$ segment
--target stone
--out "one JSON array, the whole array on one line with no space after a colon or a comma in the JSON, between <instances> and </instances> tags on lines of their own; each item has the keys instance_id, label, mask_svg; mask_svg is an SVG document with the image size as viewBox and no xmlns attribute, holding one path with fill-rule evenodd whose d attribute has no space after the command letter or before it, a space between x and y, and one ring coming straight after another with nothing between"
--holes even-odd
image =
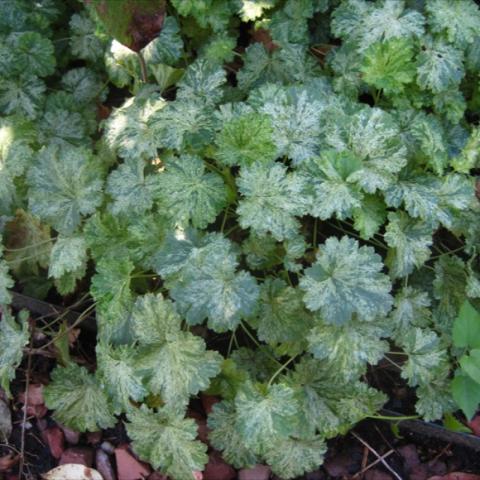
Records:
<instances>
[{"instance_id":1,"label":"stone","mask_svg":"<svg viewBox=\"0 0 480 480\"><path fill-rule=\"evenodd\" d=\"M203 472L204 480L232 480L236 478L236 472L233 467L226 463L219 452L213 451L209 456L209 460Z\"/></svg>"},{"instance_id":2,"label":"stone","mask_svg":"<svg viewBox=\"0 0 480 480\"><path fill-rule=\"evenodd\" d=\"M91 449L86 447L74 447L70 448L67 448L63 453L60 458L59 465L70 464L78 464L83 465L87 467L92 467L93 461L93 453Z\"/></svg>"},{"instance_id":3,"label":"stone","mask_svg":"<svg viewBox=\"0 0 480 480\"><path fill-rule=\"evenodd\" d=\"M79 441L80 437L80 433L72 430L60 424L58 424L59 426L62 430L64 434L66 441L71 445L77 445Z\"/></svg>"},{"instance_id":4,"label":"stone","mask_svg":"<svg viewBox=\"0 0 480 480\"><path fill-rule=\"evenodd\" d=\"M152 472L148 465L136 459L128 450L126 446L122 446L117 448L114 450L116 460L118 480L142 480L147 477Z\"/></svg>"},{"instance_id":5,"label":"stone","mask_svg":"<svg viewBox=\"0 0 480 480\"><path fill-rule=\"evenodd\" d=\"M96 445L100 443L102 439L102 432L100 431L96 432L88 432L86 438L88 443L92 445Z\"/></svg>"},{"instance_id":6,"label":"stone","mask_svg":"<svg viewBox=\"0 0 480 480\"><path fill-rule=\"evenodd\" d=\"M168 477L158 472L153 472L148 478L147 480L169 480Z\"/></svg>"},{"instance_id":7,"label":"stone","mask_svg":"<svg viewBox=\"0 0 480 480\"><path fill-rule=\"evenodd\" d=\"M104 480L117 480L117 478L110 460L109 455L102 450L97 448L96 452L95 457L96 468L103 477Z\"/></svg>"},{"instance_id":8,"label":"stone","mask_svg":"<svg viewBox=\"0 0 480 480\"><path fill-rule=\"evenodd\" d=\"M269 467L265 465L257 465L251 468L239 470L238 475L238 480L268 480L270 476L271 471Z\"/></svg>"},{"instance_id":9,"label":"stone","mask_svg":"<svg viewBox=\"0 0 480 480\"><path fill-rule=\"evenodd\" d=\"M48 445L51 453L54 458L59 459L61 458L64 451L64 435L62 430L58 426L54 426L46 429L42 432L42 436L45 441Z\"/></svg>"},{"instance_id":10,"label":"stone","mask_svg":"<svg viewBox=\"0 0 480 480\"><path fill-rule=\"evenodd\" d=\"M380 470L376 469L371 469L366 472L364 478L366 480L393 480L393 477L389 474Z\"/></svg>"}]
</instances>

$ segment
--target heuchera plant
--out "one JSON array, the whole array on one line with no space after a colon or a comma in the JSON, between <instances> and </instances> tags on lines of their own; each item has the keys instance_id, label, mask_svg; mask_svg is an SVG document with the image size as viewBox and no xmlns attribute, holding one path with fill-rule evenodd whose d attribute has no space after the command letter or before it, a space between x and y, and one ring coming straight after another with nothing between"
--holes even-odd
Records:
<instances>
[{"instance_id":1,"label":"heuchera plant","mask_svg":"<svg viewBox=\"0 0 480 480\"><path fill-rule=\"evenodd\" d=\"M39 299L56 290L61 295L91 293L98 327L95 372L68 360L54 368L44 397L56 420L80 432L110 427L122 418L137 455L176 480L188 479L207 462L207 446L196 439L196 423L185 415L190 399L203 391L221 398L208 417L210 443L236 468L264 462L281 478L292 478L321 465L327 439L346 432L358 421L374 414L389 400L367 373L380 362L388 362L416 392L416 412L426 420L437 420L461 407L470 418L480 401L479 385L459 369L452 384L457 356L465 368L480 372L478 345L467 341L470 322L462 319L452 335L453 322L467 298L461 317L474 316L480 293L478 251L480 236L479 207L474 186L479 159L480 10L472 0L202 0L172 0L166 5L160 34L137 53L111 38L96 9L69 11L61 0L9 0L1 3L0 34L0 223L3 240L0 265L0 384L7 392L30 336L26 318L9 313L12 286Z\"/></svg>"}]
</instances>

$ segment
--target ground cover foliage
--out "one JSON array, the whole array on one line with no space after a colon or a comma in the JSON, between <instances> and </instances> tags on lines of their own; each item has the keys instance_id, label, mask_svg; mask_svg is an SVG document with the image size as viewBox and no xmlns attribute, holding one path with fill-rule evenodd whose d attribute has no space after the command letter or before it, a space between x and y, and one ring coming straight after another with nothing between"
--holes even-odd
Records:
<instances>
[{"instance_id":1,"label":"ground cover foliage","mask_svg":"<svg viewBox=\"0 0 480 480\"><path fill-rule=\"evenodd\" d=\"M11 287L38 298L54 295L77 297L89 292L94 301L98 330L94 371L62 356L44 395L57 420L78 431L94 431L124 421L136 454L176 480L188 479L205 465L207 446L196 439L196 423L185 415L189 400L203 391L221 398L208 417L211 444L236 468L265 463L281 478L293 478L318 467L323 461L326 440L348 431L357 421L375 414L389 398L369 383L368 370L386 358L397 367L406 383L417 390L416 412L425 420L436 420L461 408L470 418L480 402L480 339L475 303L480 296L480 277L477 253L480 231L475 183L479 152L480 11L472 0L388 0L373 2L361 0L171 0L162 14L161 34L147 45L133 45L143 58L112 37L95 7L52 0L3 0L0 24L0 206L3 249L0 265L0 384L7 393L30 337L27 316L10 314Z\"/></svg>"}]
</instances>

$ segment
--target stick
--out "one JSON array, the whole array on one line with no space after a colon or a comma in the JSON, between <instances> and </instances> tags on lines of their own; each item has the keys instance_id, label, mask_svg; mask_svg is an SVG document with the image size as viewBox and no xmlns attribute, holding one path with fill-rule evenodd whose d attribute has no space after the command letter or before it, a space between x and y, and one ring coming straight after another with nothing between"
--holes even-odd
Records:
<instances>
[{"instance_id":1,"label":"stick","mask_svg":"<svg viewBox=\"0 0 480 480\"><path fill-rule=\"evenodd\" d=\"M364 440L358 435L354 432L352 430L351 434L361 443L373 453L390 472L394 475L397 480L402 480L402 476L401 478L380 455Z\"/></svg>"}]
</instances>

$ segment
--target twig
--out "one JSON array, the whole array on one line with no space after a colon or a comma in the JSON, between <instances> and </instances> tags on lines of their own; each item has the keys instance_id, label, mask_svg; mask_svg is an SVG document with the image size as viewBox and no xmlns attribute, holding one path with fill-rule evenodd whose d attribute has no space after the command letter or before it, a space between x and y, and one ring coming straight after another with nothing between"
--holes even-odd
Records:
<instances>
[{"instance_id":1,"label":"twig","mask_svg":"<svg viewBox=\"0 0 480 480\"><path fill-rule=\"evenodd\" d=\"M355 438L373 453L379 460L398 480L402 480L402 479L390 466L380 454L373 449L366 441L362 439L359 435L352 431L351 433L354 438Z\"/></svg>"},{"instance_id":2,"label":"twig","mask_svg":"<svg viewBox=\"0 0 480 480\"><path fill-rule=\"evenodd\" d=\"M383 455L375 460L371 463L367 465L360 471L353 475L353 479L360 478L365 474L363 473L365 473L376 465L384 460L393 453L396 451L392 449L387 452ZM368 452L368 447L365 447L367 450Z\"/></svg>"},{"instance_id":3,"label":"twig","mask_svg":"<svg viewBox=\"0 0 480 480\"><path fill-rule=\"evenodd\" d=\"M359 479L362 480L363 478L363 474L367 465L369 453L369 451L367 447L364 447L364 451L361 466L361 471L357 474Z\"/></svg>"},{"instance_id":4,"label":"twig","mask_svg":"<svg viewBox=\"0 0 480 480\"><path fill-rule=\"evenodd\" d=\"M21 427L20 451L19 472L19 479L22 479L25 463L25 433L27 418L29 395L30 373L31 368L32 358L30 349L27 355L27 368L25 374L25 383L24 402L24 406L23 417ZM31 340L33 336L33 332L34 328L32 326L30 333L29 343L31 344Z\"/></svg>"}]
</instances>

